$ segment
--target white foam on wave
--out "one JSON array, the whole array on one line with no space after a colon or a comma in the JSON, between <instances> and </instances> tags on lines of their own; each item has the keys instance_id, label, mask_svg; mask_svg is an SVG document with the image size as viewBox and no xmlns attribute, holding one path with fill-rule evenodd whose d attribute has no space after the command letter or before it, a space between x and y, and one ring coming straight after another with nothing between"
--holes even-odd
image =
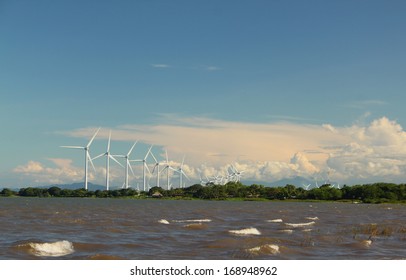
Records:
<instances>
[{"instance_id":1,"label":"white foam on wave","mask_svg":"<svg viewBox=\"0 0 406 280\"><path fill-rule=\"evenodd\" d=\"M213 221L210 219L190 219L188 220L173 220L173 222L180 223L207 223Z\"/></svg>"},{"instance_id":2,"label":"white foam on wave","mask_svg":"<svg viewBox=\"0 0 406 280\"><path fill-rule=\"evenodd\" d=\"M275 255L280 253L280 250L278 245L272 244L268 244L264 245L248 249L246 250L249 252L255 254L270 254Z\"/></svg>"},{"instance_id":3,"label":"white foam on wave","mask_svg":"<svg viewBox=\"0 0 406 280\"><path fill-rule=\"evenodd\" d=\"M316 216L314 217L307 217L304 219L310 220L314 220L312 221L318 220L320 219Z\"/></svg>"},{"instance_id":4,"label":"white foam on wave","mask_svg":"<svg viewBox=\"0 0 406 280\"><path fill-rule=\"evenodd\" d=\"M229 230L229 233L239 235L261 235L261 232L259 231L255 228L251 227L252 228L248 228L237 230Z\"/></svg>"},{"instance_id":5,"label":"white foam on wave","mask_svg":"<svg viewBox=\"0 0 406 280\"><path fill-rule=\"evenodd\" d=\"M74 253L74 248L72 243L68 241L64 240L62 241L58 241L50 243L34 243L32 242L28 244L30 246L32 254L36 256L47 257L58 257L68 255Z\"/></svg>"},{"instance_id":6,"label":"white foam on wave","mask_svg":"<svg viewBox=\"0 0 406 280\"><path fill-rule=\"evenodd\" d=\"M366 240L361 240L359 243L362 247L367 248L369 248L372 244L372 240L370 239Z\"/></svg>"},{"instance_id":7,"label":"white foam on wave","mask_svg":"<svg viewBox=\"0 0 406 280\"><path fill-rule=\"evenodd\" d=\"M158 223L165 224L170 224L169 221L166 220L166 219L162 219L158 221Z\"/></svg>"},{"instance_id":8,"label":"white foam on wave","mask_svg":"<svg viewBox=\"0 0 406 280\"><path fill-rule=\"evenodd\" d=\"M267 220L267 222L274 223L280 223L284 221L281 219L274 219L272 220Z\"/></svg>"},{"instance_id":9,"label":"white foam on wave","mask_svg":"<svg viewBox=\"0 0 406 280\"><path fill-rule=\"evenodd\" d=\"M302 227L311 226L315 224L315 223L313 220L312 222L304 223L286 223L284 224L290 227L296 228L298 227Z\"/></svg>"}]
</instances>

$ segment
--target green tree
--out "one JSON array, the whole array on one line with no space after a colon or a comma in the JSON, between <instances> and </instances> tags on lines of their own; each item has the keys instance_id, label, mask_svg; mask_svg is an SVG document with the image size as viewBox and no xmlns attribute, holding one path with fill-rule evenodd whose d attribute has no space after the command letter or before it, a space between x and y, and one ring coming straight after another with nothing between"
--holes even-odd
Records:
<instances>
[{"instance_id":1,"label":"green tree","mask_svg":"<svg viewBox=\"0 0 406 280\"><path fill-rule=\"evenodd\" d=\"M16 195L18 193L14 191L7 188L4 188L0 193L0 195L5 196L7 197Z\"/></svg>"},{"instance_id":2,"label":"green tree","mask_svg":"<svg viewBox=\"0 0 406 280\"><path fill-rule=\"evenodd\" d=\"M54 186L48 189L48 191L49 195L57 197L61 195L61 189L59 187L55 186Z\"/></svg>"}]
</instances>

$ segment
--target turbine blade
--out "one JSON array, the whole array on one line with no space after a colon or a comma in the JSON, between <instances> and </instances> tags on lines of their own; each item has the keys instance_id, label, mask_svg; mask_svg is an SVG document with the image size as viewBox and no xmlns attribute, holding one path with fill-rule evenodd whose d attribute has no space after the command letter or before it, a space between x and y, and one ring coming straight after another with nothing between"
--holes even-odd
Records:
<instances>
[{"instance_id":1,"label":"turbine blade","mask_svg":"<svg viewBox=\"0 0 406 280\"><path fill-rule=\"evenodd\" d=\"M100 127L99 127L89 142L86 147L89 148L87 147L91 147L90 146L98 133L100 129Z\"/></svg>"},{"instance_id":2,"label":"turbine blade","mask_svg":"<svg viewBox=\"0 0 406 280\"><path fill-rule=\"evenodd\" d=\"M126 158L126 155L112 155L113 157Z\"/></svg>"},{"instance_id":3,"label":"turbine blade","mask_svg":"<svg viewBox=\"0 0 406 280\"><path fill-rule=\"evenodd\" d=\"M109 132L109 136L107 148L107 152L111 151L110 150L111 135L111 129Z\"/></svg>"},{"instance_id":4,"label":"turbine blade","mask_svg":"<svg viewBox=\"0 0 406 280\"><path fill-rule=\"evenodd\" d=\"M127 152L127 157L130 155L134 148L137 143L137 141L135 141L135 142L132 146L128 153Z\"/></svg>"},{"instance_id":5,"label":"turbine blade","mask_svg":"<svg viewBox=\"0 0 406 280\"><path fill-rule=\"evenodd\" d=\"M144 165L148 171L149 174L151 174L151 172L147 164L144 162Z\"/></svg>"},{"instance_id":6,"label":"turbine blade","mask_svg":"<svg viewBox=\"0 0 406 280\"><path fill-rule=\"evenodd\" d=\"M113 160L122 167L124 167L121 163L114 158L114 156L110 155L108 155L110 159L111 158Z\"/></svg>"},{"instance_id":7,"label":"turbine blade","mask_svg":"<svg viewBox=\"0 0 406 280\"><path fill-rule=\"evenodd\" d=\"M154 173L156 168L158 165L158 164L157 162L154 166L153 170L152 171L152 175ZM159 173L158 172L158 174L159 174Z\"/></svg>"},{"instance_id":8,"label":"turbine blade","mask_svg":"<svg viewBox=\"0 0 406 280\"><path fill-rule=\"evenodd\" d=\"M160 169L159 174L163 172L164 171L170 167L168 166L164 167L161 171Z\"/></svg>"},{"instance_id":9,"label":"turbine blade","mask_svg":"<svg viewBox=\"0 0 406 280\"><path fill-rule=\"evenodd\" d=\"M179 173L179 170L176 169L169 166L168 168L171 170Z\"/></svg>"},{"instance_id":10,"label":"turbine blade","mask_svg":"<svg viewBox=\"0 0 406 280\"><path fill-rule=\"evenodd\" d=\"M101 154L91 159L94 160L103 156L107 154L106 153L102 153L104 154Z\"/></svg>"},{"instance_id":11,"label":"turbine blade","mask_svg":"<svg viewBox=\"0 0 406 280\"><path fill-rule=\"evenodd\" d=\"M153 146L152 144L149 149L144 158L144 160L146 160L148 156L151 152L151 150Z\"/></svg>"},{"instance_id":12,"label":"turbine blade","mask_svg":"<svg viewBox=\"0 0 406 280\"><path fill-rule=\"evenodd\" d=\"M152 153L150 153L156 163L158 164L158 162L152 151L150 152Z\"/></svg>"},{"instance_id":13,"label":"turbine blade","mask_svg":"<svg viewBox=\"0 0 406 280\"><path fill-rule=\"evenodd\" d=\"M59 146L63 148L80 149L84 149L87 147L77 146Z\"/></svg>"},{"instance_id":14,"label":"turbine blade","mask_svg":"<svg viewBox=\"0 0 406 280\"><path fill-rule=\"evenodd\" d=\"M92 166L94 171L97 172L94 165L89 153L87 153L88 160L89 160Z\"/></svg>"},{"instance_id":15,"label":"turbine blade","mask_svg":"<svg viewBox=\"0 0 406 280\"><path fill-rule=\"evenodd\" d=\"M165 150L166 156L166 162L169 163L167 150Z\"/></svg>"},{"instance_id":16,"label":"turbine blade","mask_svg":"<svg viewBox=\"0 0 406 280\"><path fill-rule=\"evenodd\" d=\"M181 170L181 174L182 174L189 180L190 180L188 176L187 176L183 170Z\"/></svg>"},{"instance_id":17,"label":"turbine blade","mask_svg":"<svg viewBox=\"0 0 406 280\"><path fill-rule=\"evenodd\" d=\"M129 167L129 168L131 171L134 177L135 175L135 174L129 161L127 163Z\"/></svg>"}]
</instances>

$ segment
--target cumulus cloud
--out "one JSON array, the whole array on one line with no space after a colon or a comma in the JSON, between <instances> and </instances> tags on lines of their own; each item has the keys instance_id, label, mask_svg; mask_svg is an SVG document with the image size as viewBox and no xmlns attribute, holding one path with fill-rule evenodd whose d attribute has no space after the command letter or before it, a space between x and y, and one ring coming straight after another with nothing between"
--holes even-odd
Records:
<instances>
[{"instance_id":1,"label":"cumulus cloud","mask_svg":"<svg viewBox=\"0 0 406 280\"><path fill-rule=\"evenodd\" d=\"M29 178L33 182L39 184L61 184L69 182L75 182L83 180L83 170L79 168L72 165L72 160L68 159L62 159L54 158L49 160L51 161L57 166L53 167L47 167L42 163L35 161L30 161L24 165L20 165L13 169L13 172L19 174L24 177Z\"/></svg>"},{"instance_id":2,"label":"cumulus cloud","mask_svg":"<svg viewBox=\"0 0 406 280\"><path fill-rule=\"evenodd\" d=\"M403 175L406 170L406 133L398 123L385 117L381 118L373 121L367 127L354 126L347 129L339 129L343 133L349 133L352 137L351 141L341 146L333 153L331 153L327 161L327 165L335 171L337 178L369 179L374 180L378 179L396 181L400 179L404 179Z\"/></svg>"},{"instance_id":3,"label":"cumulus cloud","mask_svg":"<svg viewBox=\"0 0 406 280\"><path fill-rule=\"evenodd\" d=\"M44 168L41 163L34 161L30 161L25 165L21 165L16 167L13 171L17 173L30 174L40 173L40 172L44 170Z\"/></svg>"}]
</instances>

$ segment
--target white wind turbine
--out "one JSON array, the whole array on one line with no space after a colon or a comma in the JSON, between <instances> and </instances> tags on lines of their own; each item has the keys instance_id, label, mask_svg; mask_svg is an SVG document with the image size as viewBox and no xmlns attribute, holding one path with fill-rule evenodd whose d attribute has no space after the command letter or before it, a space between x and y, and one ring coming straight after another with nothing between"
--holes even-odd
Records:
<instances>
[{"instance_id":1,"label":"white wind turbine","mask_svg":"<svg viewBox=\"0 0 406 280\"><path fill-rule=\"evenodd\" d=\"M86 146L61 146L62 148L79 149L84 149L85 153L85 167L84 184L85 190L88 190L88 164L89 160L90 162L94 169L95 169L91 158L90 155L90 147L93 141L100 129L99 127L91 139Z\"/></svg>"},{"instance_id":2,"label":"white wind turbine","mask_svg":"<svg viewBox=\"0 0 406 280\"><path fill-rule=\"evenodd\" d=\"M155 162L154 167L152 173L152 175L155 171L156 168L157 170L157 177L156 186L159 187L160 187L160 168L161 162L158 161L154 155L152 151L150 153L153 158Z\"/></svg>"},{"instance_id":3,"label":"white wind turbine","mask_svg":"<svg viewBox=\"0 0 406 280\"><path fill-rule=\"evenodd\" d=\"M129 151L126 155L114 155L114 157L120 157L125 159L126 161L125 178L125 180L124 185L127 190L129 187L129 168L134 176L134 173L130 163L129 157L135 146L137 142L136 140L135 142L132 146Z\"/></svg>"},{"instance_id":4,"label":"white wind turbine","mask_svg":"<svg viewBox=\"0 0 406 280\"><path fill-rule=\"evenodd\" d=\"M234 178L235 176L235 182L239 182L241 179L242 173L245 171L238 171L236 167L232 165L231 166L233 173Z\"/></svg>"},{"instance_id":5,"label":"white wind turbine","mask_svg":"<svg viewBox=\"0 0 406 280\"><path fill-rule=\"evenodd\" d=\"M146 162L147 159L149 154L150 153L153 146L151 145L148 151L143 159L131 160L131 162L142 162L143 166L143 191L146 191L146 168L148 171L150 175L151 173Z\"/></svg>"},{"instance_id":6,"label":"white wind turbine","mask_svg":"<svg viewBox=\"0 0 406 280\"><path fill-rule=\"evenodd\" d=\"M188 176L185 173L183 169L183 167L185 158L184 156L181 164L180 167L176 170L179 174L179 185L181 189L183 187L182 182L183 176L184 176L189 180Z\"/></svg>"},{"instance_id":7,"label":"white wind turbine","mask_svg":"<svg viewBox=\"0 0 406 280\"><path fill-rule=\"evenodd\" d=\"M167 177L167 189L168 191L171 187L170 183L170 179L169 172L170 170L177 171L176 169L172 168L169 164L169 162L167 150L165 150L166 156L166 162L164 162L165 166L164 167L160 172L161 173L165 171L166 169L167 175L166 173Z\"/></svg>"},{"instance_id":8,"label":"white wind turbine","mask_svg":"<svg viewBox=\"0 0 406 280\"><path fill-rule=\"evenodd\" d=\"M208 182L204 181L204 179L202 177L200 172L199 171L200 185L202 185L203 186L208 184L209 180L207 177L206 175L207 181Z\"/></svg>"},{"instance_id":9,"label":"white wind turbine","mask_svg":"<svg viewBox=\"0 0 406 280\"><path fill-rule=\"evenodd\" d=\"M117 163L122 167L124 167L121 163L116 160L110 153L111 134L111 130L109 133L109 135L107 149L107 151L93 158L92 160L94 160L103 156L106 156L106 189L108 192L109 188L109 181L110 159L114 160Z\"/></svg>"}]
</instances>

